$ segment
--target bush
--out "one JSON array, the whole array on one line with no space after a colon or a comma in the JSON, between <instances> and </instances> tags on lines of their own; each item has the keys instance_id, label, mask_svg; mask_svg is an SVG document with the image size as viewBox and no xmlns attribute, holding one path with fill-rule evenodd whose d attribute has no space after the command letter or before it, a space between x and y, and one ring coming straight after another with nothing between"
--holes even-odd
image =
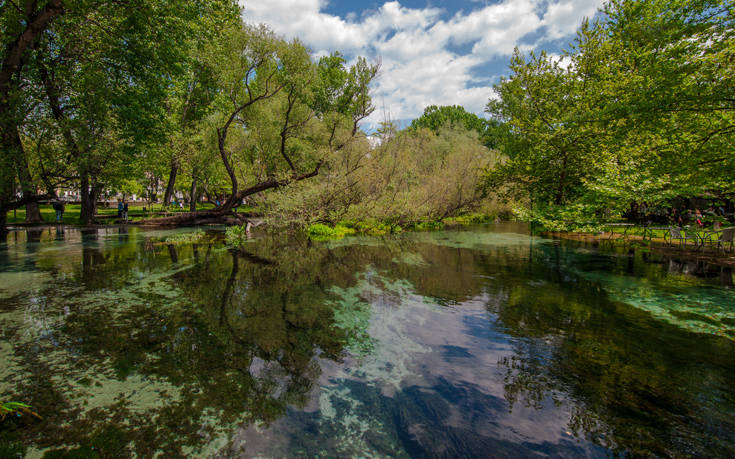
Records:
<instances>
[{"instance_id":1,"label":"bush","mask_svg":"<svg viewBox=\"0 0 735 459\"><path fill-rule=\"evenodd\" d=\"M318 222L347 221L347 227L352 227L365 234L382 234L398 232L397 223L437 221L445 217L471 212L494 213L499 207L492 194L480 188L484 170L498 162L498 153L483 147L476 134L457 126L440 128L438 134L425 129L400 131L385 139L380 146L373 148L366 142L356 142L339 155L327 159L318 180L295 183L269 194L264 198L268 216L279 224L289 223L306 224ZM360 229L357 222L363 222Z\"/></svg>"},{"instance_id":2,"label":"bush","mask_svg":"<svg viewBox=\"0 0 735 459\"><path fill-rule=\"evenodd\" d=\"M442 221L421 221L413 223L409 228L416 231L433 231L442 230L445 225Z\"/></svg>"},{"instance_id":3,"label":"bush","mask_svg":"<svg viewBox=\"0 0 735 459\"><path fill-rule=\"evenodd\" d=\"M181 233L170 236L165 239L165 242L168 244L178 245L187 244L191 244L199 242L206 236L206 233L200 229L193 231L194 232Z\"/></svg>"},{"instance_id":4,"label":"bush","mask_svg":"<svg viewBox=\"0 0 735 459\"><path fill-rule=\"evenodd\" d=\"M317 223L309 226L307 232L310 238L318 240L340 239L348 235L356 234L356 230L347 226L337 225L333 228L321 223Z\"/></svg>"},{"instance_id":5,"label":"bush","mask_svg":"<svg viewBox=\"0 0 735 459\"><path fill-rule=\"evenodd\" d=\"M247 232L246 225L234 225L236 226L231 226L226 229L225 238L227 244L236 248L240 248L247 243L249 238Z\"/></svg>"},{"instance_id":6,"label":"bush","mask_svg":"<svg viewBox=\"0 0 735 459\"><path fill-rule=\"evenodd\" d=\"M491 215L481 214L475 213L473 214L461 215L454 217L450 217L443 220L444 223L452 225L466 225L475 224L490 223L494 221L495 217Z\"/></svg>"}]
</instances>

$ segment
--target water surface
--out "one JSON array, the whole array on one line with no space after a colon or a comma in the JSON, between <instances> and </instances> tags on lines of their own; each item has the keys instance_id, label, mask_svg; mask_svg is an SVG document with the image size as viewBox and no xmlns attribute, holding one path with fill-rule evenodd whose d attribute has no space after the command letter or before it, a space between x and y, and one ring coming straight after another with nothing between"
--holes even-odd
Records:
<instances>
[{"instance_id":1,"label":"water surface","mask_svg":"<svg viewBox=\"0 0 735 459\"><path fill-rule=\"evenodd\" d=\"M0 456L56 457L197 456L367 456L420 457L495 456L500 457L646 455L732 456L735 451L735 300L732 270L642 253L608 251L530 236L520 224L490 226L379 238L355 237L325 244L283 235L259 236L240 251L227 250L216 231L198 244L175 245L164 242L174 231L111 228L84 230L51 228L13 232L0 247L0 389L0 399L29 402L44 420L8 419L0 426Z\"/></svg>"}]
</instances>

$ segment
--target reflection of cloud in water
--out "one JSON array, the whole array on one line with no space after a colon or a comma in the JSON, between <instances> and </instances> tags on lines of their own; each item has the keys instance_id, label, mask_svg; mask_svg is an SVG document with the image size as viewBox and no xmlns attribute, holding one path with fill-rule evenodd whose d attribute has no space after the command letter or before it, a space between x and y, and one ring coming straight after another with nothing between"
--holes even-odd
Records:
<instances>
[{"instance_id":1,"label":"reflection of cloud in water","mask_svg":"<svg viewBox=\"0 0 735 459\"><path fill-rule=\"evenodd\" d=\"M511 410L504 397L505 371L497 365L501 359L515 355L512 343L485 308L489 302L505 301L503 297L482 296L452 307L443 307L416 293L406 281L390 281L368 271L353 289L332 289L341 298L336 310L360 311L361 316L369 308L369 346L358 347L359 355L347 357L342 364L323 361L319 388L312 393L312 401L303 411L290 410L288 416L267 427L249 427L239 430L228 447L220 454L279 455L403 456L430 453L451 456L475 454L479 451L495 451L498 455L525 456L551 454L599 455L602 451L587 443L576 440L565 429L574 407L572 402L557 404L549 397L542 401L542 410L518 405ZM343 325L357 326L362 320L343 321Z\"/></svg>"}]
</instances>

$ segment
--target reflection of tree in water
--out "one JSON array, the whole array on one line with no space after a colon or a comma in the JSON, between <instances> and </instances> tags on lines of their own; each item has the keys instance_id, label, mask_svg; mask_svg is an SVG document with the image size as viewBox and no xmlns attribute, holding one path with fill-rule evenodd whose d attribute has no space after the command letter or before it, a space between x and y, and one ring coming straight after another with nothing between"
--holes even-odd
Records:
<instances>
[{"instance_id":1,"label":"reflection of tree in water","mask_svg":"<svg viewBox=\"0 0 735 459\"><path fill-rule=\"evenodd\" d=\"M43 446L83 444L77 453L93 445L111 455L125 455L130 442L137 454L147 456L159 450L182 454L186 446L199 447L223 432L217 430L236 423L270 422L284 414L287 406L303 406L321 370L314 358L340 359L345 335L332 325L332 312L325 288L351 277L325 250L302 245L279 251L279 247L264 247L270 258L209 247L174 247L157 247L154 253L147 252L144 245L104 251L91 245L82 248L81 269L69 284L77 283L104 294L133 280L130 273L152 270L162 263L192 258L195 250L200 263L167 277L168 291L180 291L175 298L168 297L161 285L136 292L137 301L119 294L125 305L101 300L99 296L85 304L76 304L61 325L57 339L70 361L46 360L57 348L44 341L40 347L18 346L15 353L24 366L25 382L18 384L17 395L37 407L45 421L24 428L25 440ZM168 390L153 406L138 406L135 393L121 395L114 404L85 410L85 400L71 400L66 396L79 384L94 392L96 384L112 384L110 378L125 382L141 377ZM62 281L50 288L72 289ZM331 263L335 270L314 269ZM86 369L93 369L90 375L80 377Z\"/></svg>"},{"instance_id":2,"label":"reflection of tree in water","mask_svg":"<svg viewBox=\"0 0 735 459\"><path fill-rule=\"evenodd\" d=\"M418 250L416 245L385 247L348 247L329 251L324 245L272 236L247 246L245 252L228 252L212 245L174 246L152 243L128 244L112 248L100 246L95 233L83 234L81 252L74 257L43 258L44 268L60 274L47 289L46 296L60 308L67 305L70 311L60 321L54 343L40 340L39 345L17 346L15 352L22 365L23 382L17 381L16 395L36 406L45 421L23 429L24 441L46 447L81 444L82 449L94 446L110 455L124 455L130 447L139 455L149 455L158 450L183 453L182 447L203 445L236 423L271 422L284 414L287 406L303 407L321 370L315 358L340 360L349 331L334 324L334 304L327 292L334 286L350 287L356 283L355 275L369 265L403 278L416 270L410 266L392 261L404 252ZM455 264L447 264L446 268L422 271L411 279L436 296L448 297L444 284L456 277L459 298L480 287L478 281L460 281L471 276L456 273ZM86 409L84 398L69 398L72 393L100 392L138 380L145 378L128 393L116 394L116 401ZM425 244L420 251L425 259L444 267L441 250ZM149 402L137 401L146 392L138 386L161 388Z\"/></svg>"},{"instance_id":3,"label":"reflection of tree in water","mask_svg":"<svg viewBox=\"0 0 735 459\"><path fill-rule=\"evenodd\" d=\"M541 409L545 401L552 400L561 403L567 398L573 401L569 428L576 434L621 453L669 456L685 451L695 455L726 455L735 446L735 422L729 415L735 408L729 377L735 373L735 349L728 340L694 336L672 325L652 320L648 314L635 308L608 300L605 292L598 284L584 280L554 261L559 259L559 248L542 248L533 255L537 262L524 266L511 260L494 273L501 281L498 288L504 291L508 299L488 306L514 337L515 355L500 362L507 370L505 380L506 399L512 404L519 403Z\"/></svg>"}]
</instances>

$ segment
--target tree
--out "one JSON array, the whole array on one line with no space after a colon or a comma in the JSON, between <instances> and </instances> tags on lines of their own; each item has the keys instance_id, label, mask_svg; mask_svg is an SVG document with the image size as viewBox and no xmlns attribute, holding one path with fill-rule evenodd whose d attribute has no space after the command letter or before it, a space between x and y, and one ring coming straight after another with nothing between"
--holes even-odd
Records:
<instances>
[{"instance_id":1,"label":"tree","mask_svg":"<svg viewBox=\"0 0 735 459\"><path fill-rule=\"evenodd\" d=\"M368 86L379 69L360 57L352 67L347 67L345 59L339 54L324 57L317 63L312 61L308 50L297 40L289 42L278 37L266 27L243 24L229 29L221 42L211 44L206 61L210 67L217 70L218 106L228 106L226 110L218 110L217 151L230 183L228 199L215 211L158 219L157 223L179 223L227 216L246 197L317 176L329 157L341 151L360 134L359 123L373 112Z\"/></svg>"},{"instance_id":2,"label":"tree","mask_svg":"<svg viewBox=\"0 0 735 459\"><path fill-rule=\"evenodd\" d=\"M39 6L37 1L26 1L22 8L14 4L4 5L0 12L0 94L0 161L0 231L5 231L6 213L11 210L36 201L42 197L36 196L35 189L28 166L28 159L21 138L20 127L28 109L23 90L23 78L26 72L28 55L38 43L42 34L64 11L63 0L51 0ZM20 199L15 195L16 179L21 191ZM32 205L29 214L33 213L38 214Z\"/></svg>"},{"instance_id":3,"label":"tree","mask_svg":"<svg viewBox=\"0 0 735 459\"><path fill-rule=\"evenodd\" d=\"M61 139L65 146L64 161L72 166L82 197L82 222L93 221L98 194L114 175L126 175L128 166L135 161L143 149L160 141L164 101L172 78L181 72L180 63L184 61L191 44L186 38L198 30L197 26L213 15L236 16L238 9L231 0L204 0L192 2L137 0L131 2L85 1L66 2L55 0L46 2L27 1L22 9L12 3L2 8L3 44L2 66L0 70L0 114L2 118L3 166L1 209L3 227L6 210L40 199L34 192L41 178L31 176L28 155L22 140L31 121L50 119L55 128L48 131L55 136L46 140L58 143ZM16 177L22 191L22 199L14 199L13 190Z\"/></svg>"},{"instance_id":4,"label":"tree","mask_svg":"<svg viewBox=\"0 0 735 459\"><path fill-rule=\"evenodd\" d=\"M421 128L427 128L438 134L440 129L447 124L454 124L463 126L467 130L477 132L483 144L490 149L496 147L495 134L498 124L496 120L486 120L472 113L466 111L463 107L458 105L448 106L440 106L432 105L425 108L423 114L411 122L410 128L414 130Z\"/></svg>"},{"instance_id":5,"label":"tree","mask_svg":"<svg viewBox=\"0 0 735 459\"><path fill-rule=\"evenodd\" d=\"M583 22L573 45L566 55L570 64L565 70L544 55L524 57L516 53L511 62L512 75L495 87L500 99L489 101L488 110L494 118L505 122L502 149L509 157L508 161L488 174L488 186L511 185L517 196L536 202L579 207L590 217L604 210L622 210L634 201L646 201L649 205L666 204L678 196L731 196L735 178L735 158L731 153L735 143L733 63L735 37L734 8L730 3L717 0L643 1L614 0L607 3L596 20Z\"/></svg>"},{"instance_id":6,"label":"tree","mask_svg":"<svg viewBox=\"0 0 735 459\"><path fill-rule=\"evenodd\" d=\"M596 134L588 125L586 110L587 82L569 69L562 68L557 61L543 52L538 56L532 53L526 58L516 50L511 60L511 76L503 79L494 88L500 98L489 100L487 111L493 119L502 124L506 134L503 138L501 150L508 156L508 160L493 171L490 176L492 187L510 186L523 193L530 193L535 199L560 205L565 204L579 195L584 180L595 173L595 163L590 156L592 142Z\"/></svg>"},{"instance_id":7,"label":"tree","mask_svg":"<svg viewBox=\"0 0 735 459\"><path fill-rule=\"evenodd\" d=\"M358 134L358 123L373 111L367 87L377 73L377 67L360 58L350 70L344 67L345 60L339 55L322 58L317 66L310 59L307 49L298 41L287 43L264 27L243 26L234 36L230 44L230 59L221 74L222 82L228 90L234 107L218 132L218 144L222 161L230 177L232 188L228 201L223 205L223 211L228 211L244 197L270 189L316 176L329 153L339 150ZM234 164L231 160L233 153L239 153L251 171L248 188L240 189ZM246 149L233 149L233 144L226 141L235 121L246 139Z\"/></svg>"},{"instance_id":8,"label":"tree","mask_svg":"<svg viewBox=\"0 0 735 459\"><path fill-rule=\"evenodd\" d=\"M731 153L733 147L735 86L733 79L733 57L735 53L735 11L731 3L715 0L684 0L672 2L650 0L643 2L613 1L605 5L603 18L592 24L584 24L572 53L576 68L590 77L599 100L595 109L595 121L610 134L601 146L612 160L590 187L595 193L606 197L608 202L645 200L651 203L668 201L677 196L694 196L710 193L717 195L732 193L735 159Z\"/></svg>"}]
</instances>

